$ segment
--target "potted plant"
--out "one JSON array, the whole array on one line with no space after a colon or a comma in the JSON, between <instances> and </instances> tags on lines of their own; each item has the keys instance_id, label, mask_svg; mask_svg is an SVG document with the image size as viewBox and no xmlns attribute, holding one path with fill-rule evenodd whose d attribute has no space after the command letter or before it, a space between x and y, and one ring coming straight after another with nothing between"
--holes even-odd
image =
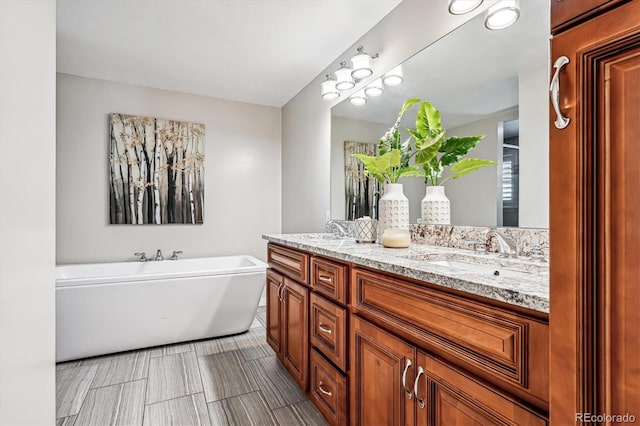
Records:
<instances>
[{"instance_id":1,"label":"potted plant","mask_svg":"<svg viewBox=\"0 0 640 426\"><path fill-rule=\"evenodd\" d=\"M401 177L410 176L423 176L422 171L419 167L409 164L411 159L416 154L410 143L411 137L402 143L399 127L404 113L411 107L422 100L415 98L406 101L402 107L393 126L389 128L385 134L377 143L377 156L371 156L363 154L354 154L352 155L362 161L367 173L384 185L383 194L378 203L378 239L379 241L385 229L408 229L409 221L409 208L408 199L404 196L403 186L397 182Z\"/></svg>"},{"instance_id":2,"label":"potted plant","mask_svg":"<svg viewBox=\"0 0 640 426\"><path fill-rule=\"evenodd\" d=\"M452 178L456 180L478 169L491 165L496 165L496 161L474 158L464 158L485 136L446 137L446 131L442 125L440 112L428 101L423 101L420 106L416 118L416 129L406 129L415 141L415 163L422 168L421 172L425 179L426 193L421 205L422 223L435 224L450 224L450 203L445 194L443 183ZM450 172L449 176L441 180L443 172L447 167Z\"/></svg>"}]
</instances>

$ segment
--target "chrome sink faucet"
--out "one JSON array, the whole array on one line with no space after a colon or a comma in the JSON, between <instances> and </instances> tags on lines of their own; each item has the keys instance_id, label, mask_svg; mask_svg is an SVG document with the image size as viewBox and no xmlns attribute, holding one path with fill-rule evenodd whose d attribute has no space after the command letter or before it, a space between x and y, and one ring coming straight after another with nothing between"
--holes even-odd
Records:
<instances>
[{"instance_id":1,"label":"chrome sink faucet","mask_svg":"<svg viewBox=\"0 0 640 426\"><path fill-rule=\"evenodd\" d=\"M163 261L164 259L163 255L160 249L158 249L156 255L154 259L156 261Z\"/></svg>"},{"instance_id":2,"label":"chrome sink faucet","mask_svg":"<svg viewBox=\"0 0 640 426\"><path fill-rule=\"evenodd\" d=\"M512 240L507 237L495 229L491 228L488 228L483 231L483 235L487 238L491 237L496 239L498 244L499 248L500 257L509 258L509 257L516 258L517 254L515 245Z\"/></svg>"},{"instance_id":3,"label":"chrome sink faucet","mask_svg":"<svg viewBox=\"0 0 640 426\"><path fill-rule=\"evenodd\" d=\"M331 233L342 237L346 237L349 235L349 231L347 227L334 220L329 220L326 224L326 230Z\"/></svg>"},{"instance_id":4,"label":"chrome sink faucet","mask_svg":"<svg viewBox=\"0 0 640 426\"><path fill-rule=\"evenodd\" d=\"M174 261L179 259L178 256L179 254L183 254L183 251L173 251L173 253L169 259Z\"/></svg>"},{"instance_id":5,"label":"chrome sink faucet","mask_svg":"<svg viewBox=\"0 0 640 426\"><path fill-rule=\"evenodd\" d=\"M135 256L139 256L139 261L142 262L146 262L148 261L148 257L147 259L145 252L140 252L138 253L134 253Z\"/></svg>"}]
</instances>

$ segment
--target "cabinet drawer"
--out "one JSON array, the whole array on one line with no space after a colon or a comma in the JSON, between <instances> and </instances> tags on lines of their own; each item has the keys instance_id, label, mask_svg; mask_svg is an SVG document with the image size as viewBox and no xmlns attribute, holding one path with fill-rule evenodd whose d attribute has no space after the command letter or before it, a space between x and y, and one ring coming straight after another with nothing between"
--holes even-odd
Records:
<instances>
[{"instance_id":1,"label":"cabinet drawer","mask_svg":"<svg viewBox=\"0 0 640 426\"><path fill-rule=\"evenodd\" d=\"M355 313L359 313L374 320L403 337L492 381L501 381L534 394L537 406L545 406L548 400L548 326L519 315L471 300L431 289L424 286L358 269L353 269L351 302ZM530 341L534 341L535 352L530 347ZM529 363L536 368L530 372Z\"/></svg>"},{"instance_id":2,"label":"cabinet drawer","mask_svg":"<svg viewBox=\"0 0 640 426\"><path fill-rule=\"evenodd\" d=\"M474 378L423 353L419 353L417 361L424 369L424 379L419 379L419 390L415 397L418 401L417 408L417 424L431 424L435 426L446 426L475 424L480 425L520 425L543 426L547 425L546 417L532 410L501 391L479 382Z\"/></svg>"},{"instance_id":3,"label":"cabinet drawer","mask_svg":"<svg viewBox=\"0 0 640 426\"><path fill-rule=\"evenodd\" d=\"M345 376L328 362L316 351L312 349L310 360L310 385L309 398L328 421L332 425L347 425L347 412L346 407L348 395L347 394L347 382Z\"/></svg>"},{"instance_id":4,"label":"cabinet drawer","mask_svg":"<svg viewBox=\"0 0 640 426\"><path fill-rule=\"evenodd\" d=\"M333 300L343 304L347 304L347 291L348 267L322 258L311 257L311 285L314 290Z\"/></svg>"},{"instance_id":5,"label":"cabinet drawer","mask_svg":"<svg viewBox=\"0 0 640 426\"><path fill-rule=\"evenodd\" d=\"M346 326L346 310L316 294L312 293L311 298L311 343L330 360L344 372L347 365L346 342L347 337Z\"/></svg>"},{"instance_id":6,"label":"cabinet drawer","mask_svg":"<svg viewBox=\"0 0 640 426\"><path fill-rule=\"evenodd\" d=\"M627 0L551 0L551 28L553 33L557 32L586 19L593 15L600 13L604 10L612 7Z\"/></svg>"},{"instance_id":7,"label":"cabinet drawer","mask_svg":"<svg viewBox=\"0 0 640 426\"><path fill-rule=\"evenodd\" d=\"M282 273L299 282L307 284L309 283L309 258L308 254L287 248L271 244L268 244L268 262L270 266Z\"/></svg>"}]
</instances>

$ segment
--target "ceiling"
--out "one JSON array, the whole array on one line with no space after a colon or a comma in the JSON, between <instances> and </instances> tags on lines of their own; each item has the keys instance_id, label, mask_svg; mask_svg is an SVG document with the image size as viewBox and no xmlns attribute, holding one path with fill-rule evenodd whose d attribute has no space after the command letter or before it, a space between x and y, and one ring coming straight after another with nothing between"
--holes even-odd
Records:
<instances>
[{"instance_id":1,"label":"ceiling","mask_svg":"<svg viewBox=\"0 0 640 426\"><path fill-rule=\"evenodd\" d=\"M444 126L449 129L479 120L484 117L518 106L518 75L548 66L549 56L548 50L550 29L548 0L528 0L520 2L521 12L520 19L512 26L503 30L491 31L484 28L484 14L479 15L435 43L420 52L405 62L405 82L400 86L386 88L382 96L370 99L365 106L354 106L346 99L332 109L332 115L392 125L403 102L409 98L417 97L431 101L441 112ZM415 114L405 114L405 125L413 127L411 120L415 120Z\"/></svg>"},{"instance_id":2,"label":"ceiling","mask_svg":"<svg viewBox=\"0 0 640 426\"><path fill-rule=\"evenodd\" d=\"M283 106L332 62L401 2L400 0L57 0L57 72L94 78L278 107Z\"/></svg>"}]
</instances>

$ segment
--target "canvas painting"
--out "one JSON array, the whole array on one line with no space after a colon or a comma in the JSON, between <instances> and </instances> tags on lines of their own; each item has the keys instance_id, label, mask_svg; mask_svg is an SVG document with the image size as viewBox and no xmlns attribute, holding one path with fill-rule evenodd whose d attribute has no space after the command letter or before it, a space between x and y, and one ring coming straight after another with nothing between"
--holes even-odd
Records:
<instances>
[{"instance_id":1,"label":"canvas painting","mask_svg":"<svg viewBox=\"0 0 640 426\"><path fill-rule=\"evenodd\" d=\"M344 141L345 157L345 220L353 220L366 216L377 219L378 215L378 201L380 197L380 186L376 179L366 174L363 163L359 160L352 156L352 154L359 153L369 155L376 155L376 145L372 143Z\"/></svg>"},{"instance_id":2,"label":"canvas painting","mask_svg":"<svg viewBox=\"0 0 640 426\"><path fill-rule=\"evenodd\" d=\"M131 115L112 113L110 117L110 224L202 224L204 203L204 142L205 126L202 124Z\"/></svg>"}]
</instances>

